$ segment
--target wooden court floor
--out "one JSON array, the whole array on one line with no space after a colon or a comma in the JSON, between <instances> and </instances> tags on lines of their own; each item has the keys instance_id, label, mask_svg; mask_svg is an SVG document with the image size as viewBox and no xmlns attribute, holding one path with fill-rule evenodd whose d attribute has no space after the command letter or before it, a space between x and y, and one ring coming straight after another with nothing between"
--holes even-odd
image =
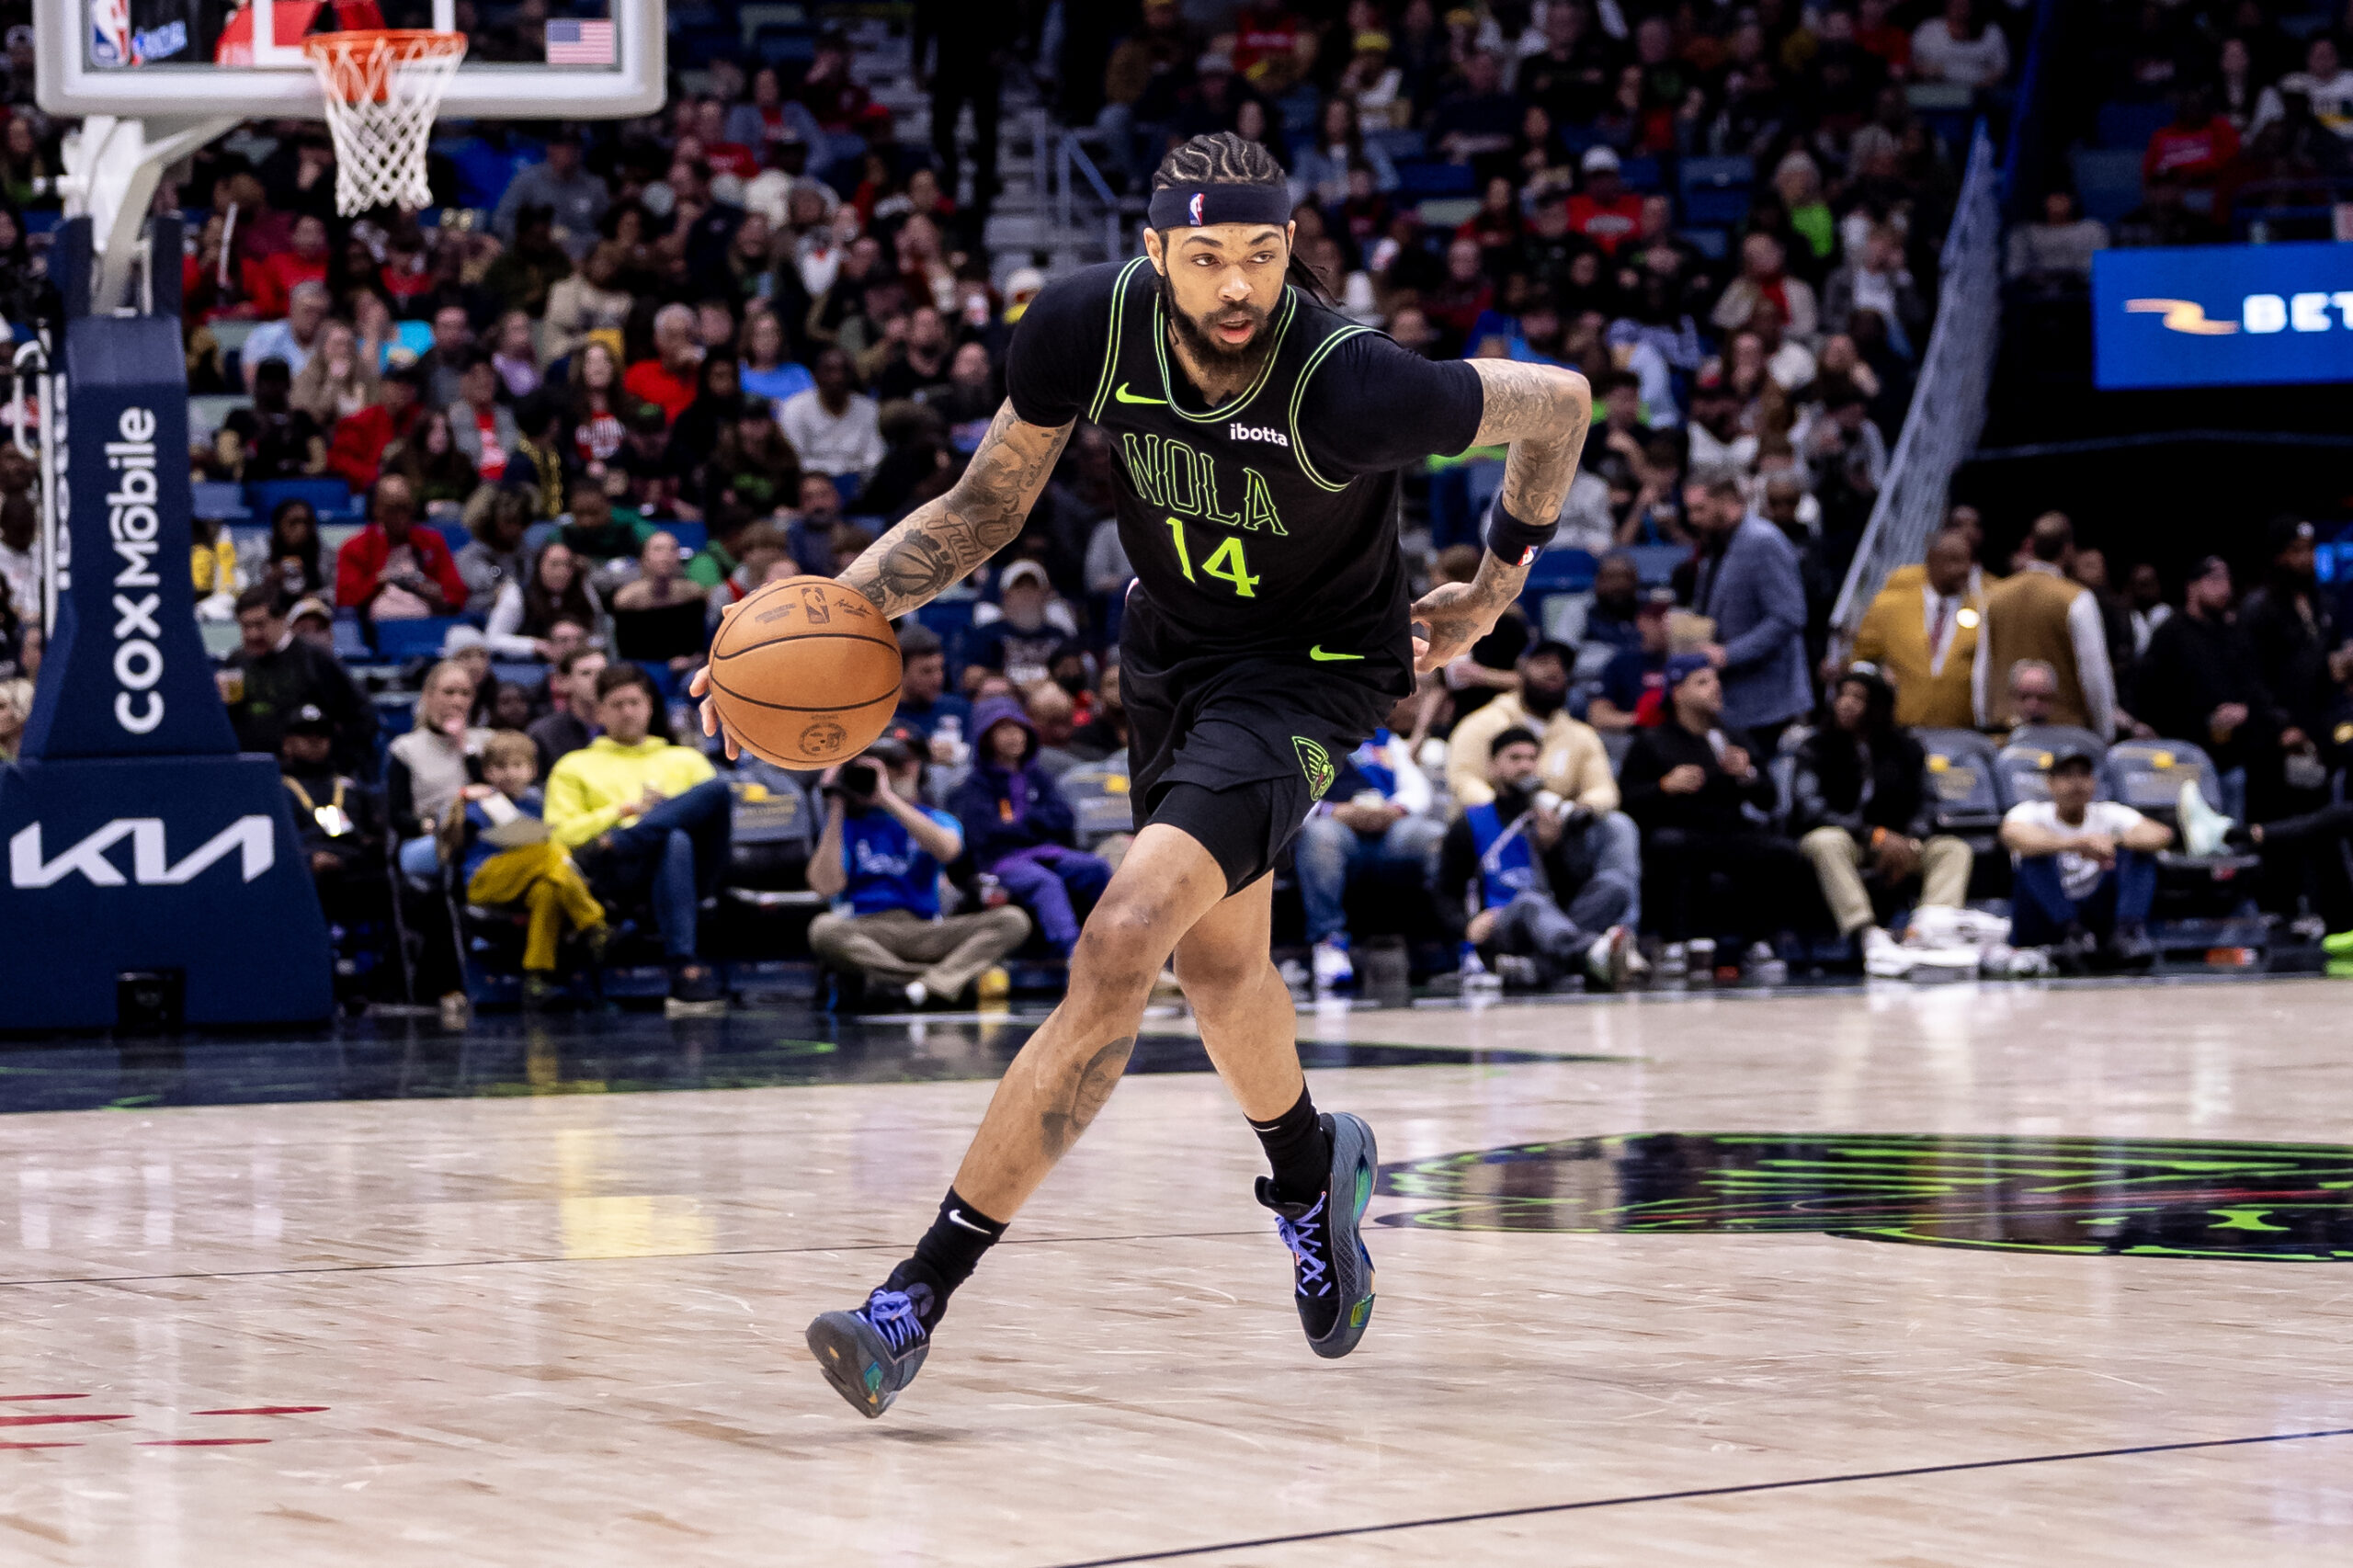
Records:
<instances>
[{"instance_id":1,"label":"wooden court floor","mask_svg":"<svg viewBox=\"0 0 2353 1568\"><path fill-rule=\"evenodd\" d=\"M1308 1355L1287 1301L1287 1260L1249 1196L1256 1147L1207 1074L1133 1075L950 1312L922 1379L883 1422L859 1420L815 1376L800 1341L812 1313L855 1301L926 1222L989 1090L979 1081L40 1113L0 1121L0 1563L186 1568L254 1564L1188 1564L1538 1563L2200 1564L2353 1562L2353 1032L2339 986L2283 982L1936 990L1302 1014L1307 1036L1498 1053L1316 1074L1319 1100L1369 1116L1392 1171L1370 1233L1381 1293L1363 1349L1336 1365Z\"/></svg>"}]
</instances>

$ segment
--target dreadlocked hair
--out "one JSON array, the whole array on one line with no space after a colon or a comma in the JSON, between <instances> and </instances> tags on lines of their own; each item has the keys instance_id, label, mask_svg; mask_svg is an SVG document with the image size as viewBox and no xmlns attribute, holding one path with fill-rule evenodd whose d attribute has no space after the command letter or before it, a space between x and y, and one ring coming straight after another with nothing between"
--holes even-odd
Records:
<instances>
[{"instance_id":1,"label":"dreadlocked hair","mask_svg":"<svg viewBox=\"0 0 2353 1568\"><path fill-rule=\"evenodd\" d=\"M1266 146L1228 131L1195 136L1167 152L1151 179L1154 192L1177 186L1228 184L1287 187L1288 176ZM1330 296L1316 275L1305 265L1294 248L1288 256L1285 280L1316 301L1330 304Z\"/></svg>"}]
</instances>

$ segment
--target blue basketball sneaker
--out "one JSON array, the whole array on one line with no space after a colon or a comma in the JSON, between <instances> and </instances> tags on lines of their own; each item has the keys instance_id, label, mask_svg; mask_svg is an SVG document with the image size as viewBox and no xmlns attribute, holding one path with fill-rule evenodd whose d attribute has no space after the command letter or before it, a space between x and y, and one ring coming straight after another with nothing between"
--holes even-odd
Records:
<instances>
[{"instance_id":1,"label":"blue basketball sneaker","mask_svg":"<svg viewBox=\"0 0 2353 1568\"><path fill-rule=\"evenodd\" d=\"M863 1308L825 1312L810 1324L805 1340L828 1381L849 1403L869 1418L879 1418L915 1378L927 1355L930 1335L924 1320L932 1308L933 1287L919 1280L906 1281L904 1290L892 1288L902 1281L895 1270L891 1281L872 1291Z\"/></svg>"},{"instance_id":2,"label":"blue basketball sneaker","mask_svg":"<svg viewBox=\"0 0 2353 1568\"><path fill-rule=\"evenodd\" d=\"M1278 1233L1295 1260L1295 1304L1312 1349L1325 1359L1344 1357L1356 1347L1368 1325L1375 1293L1374 1268L1358 1231L1374 1187L1378 1151L1370 1125L1353 1113L1336 1113L1318 1118L1333 1144L1332 1165L1324 1190L1307 1203L1279 1202L1270 1177L1257 1179L1256 1200L1276 1213Z\"/></svg>"}]
</instances>

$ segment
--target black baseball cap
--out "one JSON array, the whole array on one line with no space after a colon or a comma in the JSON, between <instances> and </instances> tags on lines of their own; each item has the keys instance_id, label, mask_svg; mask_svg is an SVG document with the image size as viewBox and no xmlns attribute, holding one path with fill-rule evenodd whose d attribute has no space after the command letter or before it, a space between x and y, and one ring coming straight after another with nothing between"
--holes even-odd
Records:
<instances>
[{"instance_id":1,"label":"black baseball cap","mask_svg":"<svg viewBox=\"0 0 2353 1568\"><path fill-rule=\"evenodd\" d=\"M316 703L306 703L294 710L285 726L285 733L291 734L332 735L334 727L332 722Z\"/></svg>"},{"instance_id":2,"label":"black baseball cap","mask_svg":"<svg viewBox=\"0 0 2353 1568\"><path fill-rule=\"evenodd\" d=\"M2070 744L2055 747L2046 771L2052 775L2078 768L2087 772L2096 770L2097 760L2089 750L2079 744Z\"/></svg>"}]
</instances>

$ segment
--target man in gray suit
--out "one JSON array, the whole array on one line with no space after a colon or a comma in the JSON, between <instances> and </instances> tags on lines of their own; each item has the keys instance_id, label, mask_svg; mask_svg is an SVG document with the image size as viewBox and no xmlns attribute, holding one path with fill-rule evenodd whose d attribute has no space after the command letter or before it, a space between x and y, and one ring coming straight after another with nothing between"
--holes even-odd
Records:
<instances>
[{"instance_id":1,"label":"man in gray suit","mask_svg":"<svg viewBox=\"0 0 2353 1568\"><path fill-rule=\"evenodd\" d=\"M1787 725L1812 708L1812 693L1805 655L1806 597L1796 550L1778 527L1750 515L1739 483L1730 477L1696 478L1685 488L1686 517L1701 542L1692 608L1715 622L1714 641L1702 650L1722 674L1724 723L1749 731L1768 759Z\"/></svg>"}]
</instances>

